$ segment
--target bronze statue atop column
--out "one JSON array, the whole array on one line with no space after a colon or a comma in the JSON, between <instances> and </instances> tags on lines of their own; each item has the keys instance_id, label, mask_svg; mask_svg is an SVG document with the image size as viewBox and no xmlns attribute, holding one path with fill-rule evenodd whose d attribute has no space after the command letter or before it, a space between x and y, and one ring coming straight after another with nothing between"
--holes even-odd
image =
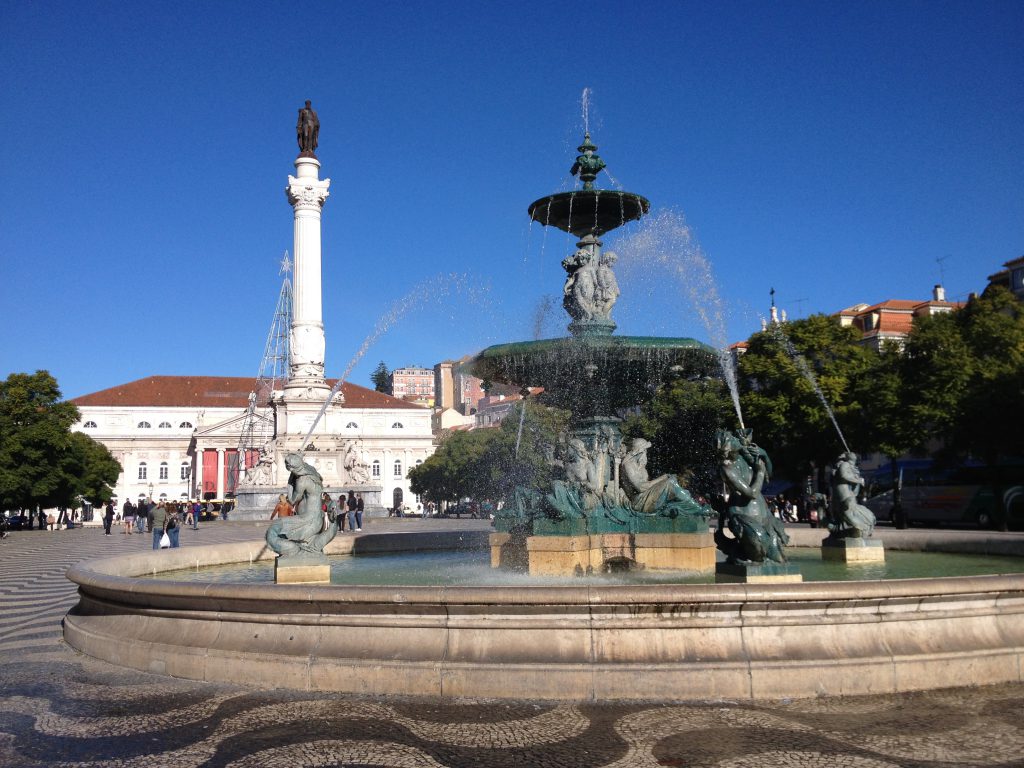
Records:
<instances>
[{"instance_id":1,"label":"bronze statue atop column","mask_svg":"<svg viewBox=\"0 0 1024 768\"><path fill-rule=\"evenodd\" d=\"M298 144L300 151L300 157L315 157L315 151L318 145L318 135L320 124L316 112L312 109L310 100L306 100L304 108L299 108L297 127L296 126Z\"/></svg>"}]
</instances>

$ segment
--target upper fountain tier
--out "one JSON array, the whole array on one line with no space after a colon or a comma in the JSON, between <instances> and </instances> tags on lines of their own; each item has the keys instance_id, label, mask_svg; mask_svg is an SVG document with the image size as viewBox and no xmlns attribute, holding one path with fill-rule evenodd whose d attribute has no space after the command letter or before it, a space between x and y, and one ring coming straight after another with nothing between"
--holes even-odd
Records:
<instances>
[{"instance_id":1,"label":"upper fountain tier","mask_svg":"<svg viewBox=\"0 0 1024 768\"><path fill-rule=\"evenodd\" d=\"M547 226L552 226L581 238L589 235L597 237L630 221L638 219L649 211L650 203L646 198L629 192L596 189L593 184L599 172L605 168L605 163L596 153L598 147L592 143L588 132L578 149L580 153L571 169L573 176L578 175L583 183L583 189L546 196L532 203L527 211L531 219Z\"/></svg>"}]
</instances>

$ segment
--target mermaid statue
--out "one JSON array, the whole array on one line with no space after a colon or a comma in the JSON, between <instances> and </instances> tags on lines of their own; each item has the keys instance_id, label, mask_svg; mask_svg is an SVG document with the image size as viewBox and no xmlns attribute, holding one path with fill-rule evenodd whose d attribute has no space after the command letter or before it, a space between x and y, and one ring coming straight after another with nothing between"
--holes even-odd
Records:
<instances>
[{"instance_id":1,"label":"mermaid statue","mask_svg":"<svg viewBox=\"0 0 1024 768\"><path fill-rule=\"evenodd\" d=\"M303 461L300 453L288 453L284 464L290 472L288 484L288 499L295 511L295 515L275 520L268 529L265 537L268 545L281 556L278 563L283 563L285 558L306 560L310 557L323 558L323 548L337 535L338 525L335 516L322 510L323 482L321 476L313 466Z\"/></svg>"},{"instance_id":2,"label":"mermaid statue","mask_svg":"<svg viewBox=\"0 0 1024 768\"><path fill-rule=\"evenodd\" d=\"M786 562L785 547L789 540L781 522L772 515L762 494L762 488L770 473L770 463L765 452L753 443L749 432L745 431L738 437L727 430L719 430L716 434L716 449L719 459L719 469L728 494L725 509L720 513L718 527L714 535L715 542L731 564L743 563ZM732 536L725 535L726 528Z\"/></svg>"}]
</instances>

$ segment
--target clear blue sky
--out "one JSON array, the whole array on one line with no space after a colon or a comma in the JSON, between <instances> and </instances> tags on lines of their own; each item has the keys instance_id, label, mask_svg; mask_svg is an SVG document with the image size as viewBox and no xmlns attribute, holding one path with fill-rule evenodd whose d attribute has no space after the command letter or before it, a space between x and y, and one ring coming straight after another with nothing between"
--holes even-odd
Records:
<instances>
[{"instance_id":1,"label":"clear blue sky","mask_svg":"<svg viewBox=\"0 0 1024 768\"><path fill-rule=\"evenodd\" d=\"M590 129L616 183L686 217L714 269L733 341L754 332L774 286L779 304L796 316L891 298L926 298L942 270L952 299L983 288L987 276L1024 249L1024 2L531 2L219 3L7 2L0 5L0 163L0 253L2 257L0 374L49 368L69 398L152 374L252 375L257 371L279 288L278 262L292 240L292 213L282 192L296 153L294 118L303 100L311 98L322 123L318 155L332 184L323 227L327 374L338 375L391 304L440 273L458 273L475 289L434 297L392 325L349 378L365 385L375 363L429 365L497 342L532 338L537 304L560 293L572 240L527 222L529 202L572 185L567 173L582 133L581 92L591 87ZM618 332L707 337L671 270L640 270L623 263ZM565 332L561 308L543 333Z\"/></svg>"}]
</instances>

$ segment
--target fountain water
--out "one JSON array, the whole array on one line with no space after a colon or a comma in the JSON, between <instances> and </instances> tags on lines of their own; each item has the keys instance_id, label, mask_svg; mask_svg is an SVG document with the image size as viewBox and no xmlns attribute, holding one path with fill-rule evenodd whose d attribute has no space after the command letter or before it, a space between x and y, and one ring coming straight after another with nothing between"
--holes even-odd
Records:
<instances>
[{"instance_id":1,"label":"fountain water","mask_svg":"<svg viewBox=\"0 0 1024 768\"><path fill-rule=\"evenodd\" d=\"M727 384L739 425L744 428L735 367L730 353L725 318L725 310L711 264L682 213L669 209L662 209L643 219L637 231L626 236L617 244L623 264L631 268L641 265L657 268L660 275L666 273L674 277L685 292L697 316L703 325L716 352L722 374Z\"/></svg>"},{"instance_id":2,"label":"fountain water","mask_svg":"<svg viewBox=\"0 0 1024 768\"><path fill-rule=\"evenodd\" d=\"M834 427L845 451L849 451L848 445L832 409L825 396L816 378L808 365L806 360L795 347L783 328L782 323L774 322L766 323L766 328L771 335L780 345L794 362L801 374L812 387Z\"/></svg>"}]
</instances>

